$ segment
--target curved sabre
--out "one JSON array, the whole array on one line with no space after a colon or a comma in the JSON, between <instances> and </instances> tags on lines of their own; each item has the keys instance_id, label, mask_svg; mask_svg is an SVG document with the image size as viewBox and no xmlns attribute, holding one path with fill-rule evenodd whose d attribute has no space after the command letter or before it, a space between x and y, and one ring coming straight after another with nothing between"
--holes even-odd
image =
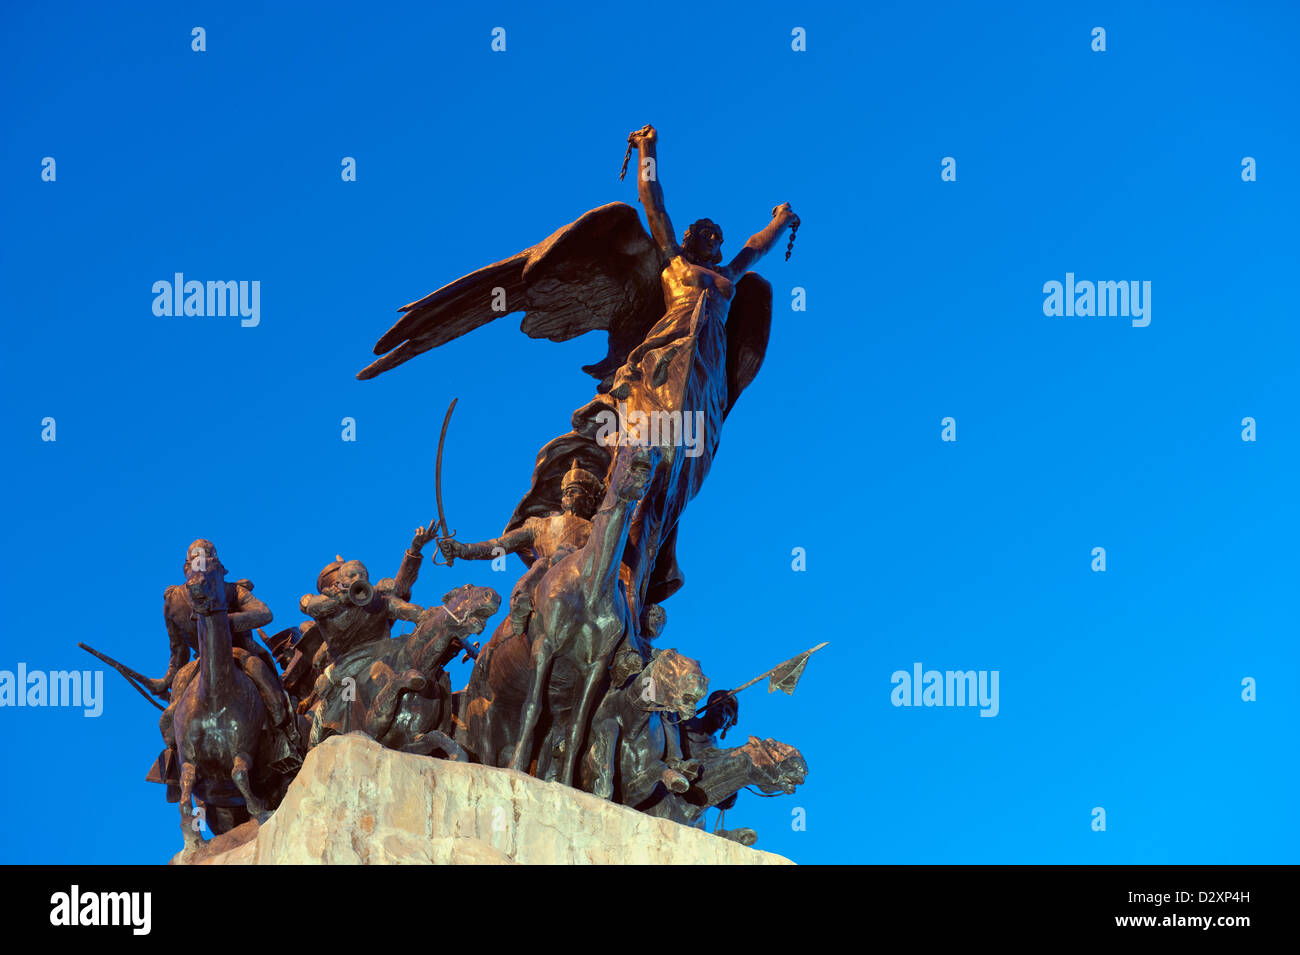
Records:
<instances>
[{"instance_id":1,"label":"curved sabre","mask_svg":"<svg viewBox=\"0 0 1300 955\"><path fill-rule=\"evenodd\" d=\"M445 518L442 494L442 464L445 441L450 420L459 398L452 398L442 424L437 451L435 477L435 488L438 524L441 530L440 538L455 538L455 531L449 531ZM446 562L445 566L454 566L454 557L445 557ZM435 563L437 563L438 554L435 554Z\"/></svg>"}]
</instances>

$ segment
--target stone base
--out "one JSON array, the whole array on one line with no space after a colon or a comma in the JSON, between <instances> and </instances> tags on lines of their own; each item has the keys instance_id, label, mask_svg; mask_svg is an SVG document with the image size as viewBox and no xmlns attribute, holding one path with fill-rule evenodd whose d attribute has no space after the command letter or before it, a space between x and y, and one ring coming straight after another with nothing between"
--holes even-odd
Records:
<instances>
[{"instance_id":1,"label":"stone base","mask_svg":"<svg viewBox=\"0 0 1300 955\"><path fill-rule=\"evenodd\" d=\"M559 784L545 782L515 771L416 756L389 750L362 734L333 737L311 751L277 811L263 826L251 821L214 839L186 860L178 852L171 864L791 864L785 857L745 847L700 830L656 818Z\"/></svg>"}]
</instances>

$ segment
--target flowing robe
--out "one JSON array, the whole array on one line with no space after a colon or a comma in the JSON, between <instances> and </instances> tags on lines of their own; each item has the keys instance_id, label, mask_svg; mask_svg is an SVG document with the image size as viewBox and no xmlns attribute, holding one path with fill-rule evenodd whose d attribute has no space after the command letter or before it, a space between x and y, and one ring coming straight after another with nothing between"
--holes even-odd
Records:
<instances>
[{"instance_id":1,"label":"flowing robe","mask_svg":"<svg viewBox=\"0 0 1300 955\"><path fill-rule=\"evenodd\" d=\"M611 465L616 448L608 445L609 423L625 412L631 432L639 419L676 413L677 422L690 416L689 434L695 447L685 447L682 428L660 428L658 435L641 433L639 439L647 443L654 437L664 457L647 493L633 515L624 557L623 580L634 620L639 620L644 606L662 601L685 582L674 558L675 529L686 506L701 488L717 451L728 402L726 321L735 286L725 276L676 255L661 274L666 311L612 377L609 390L573 413L573 432L551 442L539 453L532 491L516 511L509 526L516 526L528 516L528 503L575 458L585 468L601 474Z\"/></svg>"}]
</instances>

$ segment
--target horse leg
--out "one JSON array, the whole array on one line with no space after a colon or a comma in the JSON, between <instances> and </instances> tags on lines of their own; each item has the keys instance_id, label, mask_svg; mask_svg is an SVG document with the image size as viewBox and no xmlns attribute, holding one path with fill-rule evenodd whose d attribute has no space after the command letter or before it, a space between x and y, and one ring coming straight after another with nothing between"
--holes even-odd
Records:
<instances>
[{"instance_id":1,"label":"horse leg","mask_svg":"<svg viewBox=\"0 0 1300 955\"><path fill-rule=\"evenodd\" d=\"M303 745L298 733L295 715L273 669L269 668L260 657L236 647L233 653L246 676L251 680L267 712L268 726L271 730L273 751L271 758L271 768L281 772L291 772L301 766Z\"/></svg>"},{"instance_id":2,"label":"horse leg","mask_svg":"<svg viewBox=\"0 0 1300 955\"><path fill-rule=\"evenodd\" d=\"M592 794L604 799L614 800L615 763L618 754L620 741L618 721L613 717L595 722L592 728L592 741L584 758L585 769L583 782L588 783Z\"/></svg>"},{"instance_id":3,"label":"horse leg","mask_svg":"<svg viewBox=\"0 0 1300 955\"><path fill-rule=\"evenodd\" d=\"M251 764L250 758L245 754L241 753L234 758L231 773L232 780L244 798L247 809L251 816L258 819L259 823L263 821L262 817L267 814L264 803L253 793L250 782L249 768Z\"/></svg>"},{"instance_id":4,"label":"horse leg","mask_svg":"<svg viewBox=\"0 0 1300 955\"><path fill-rule=\"evenodd\" d=\"M192 797L196 778L196 765L190 762L184 762L181 768L180 777L181 796L180 800L181 822L184 840L184 851L196 850L202 846L203 841L193 821Z\"/></svg>"},{"instance_id":5,"label":"horse leg","mask_svg":"<svg viewBox=\"0 0 1300 955\"><path fill-rule=\"evenodd\" d=\"M384 661L375 661L369 672L372 683L381 688L375 693L366 715L364 731L377 741L383 742L398 714L405 694L409 691L417 693L423 692L428 685L429 679L425 674L414 668L409 668L398 675Z\"/></svg>"},{"instance_id":6,"label":"horse leg","mask_svg":"<svg viewBox=\"0 0 1300 955\"><path fill-rule=\"evenodd\" d=\"M533 739L540 716L541 703L549 682L550 671L554 659L546 646L546 638L542 637L537 644L533 654L533 677L523 710L519 734L509 768L522 772L528 772L533 748Z\"/></svg>"},{"instance_id":7,"label":"horse leg","mask_svg":"<svg viewBox=\"0 0 1300 955\"><path fill-rule=\"evenodd\" d=\"M567 733L567 741L566 750L563 756L558 781L569 786L573 786L574 768L582 735L586 729L595 706L596 689L604 669L599 662L590 668L585 677L578 707Z\"/></svg>"},{"instance_id":8,"label":"horse leg","mask_svg":"<svg viewBox=\"0 0 1300 955\"><path fill-rule=\"evenodd\" d=\"M445 754L445 758L451 761L469 762L468 755L463 748L450 737L438 730L431 730L420 735L410 743L402 747L401 751L431 757L433 752L439 751Z\"/></svg>"}]
</instances>

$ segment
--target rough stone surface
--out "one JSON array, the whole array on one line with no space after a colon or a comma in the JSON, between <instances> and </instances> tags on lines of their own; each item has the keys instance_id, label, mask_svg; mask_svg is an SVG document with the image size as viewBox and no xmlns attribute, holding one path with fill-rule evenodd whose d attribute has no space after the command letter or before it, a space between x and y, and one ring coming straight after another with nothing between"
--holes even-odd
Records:
<instances>
[{"instance_id":1,"label":"rough stone surface","mask_svg":"<svg viewBox=\"0 0 1300 955\"><path fill-rule=\"evenodd\" d=\"M745 847L711 834L619 806L585 793L509 770L452 762L391 751L359 733L331 738L311 751L278 810L262 827L250 822L212 841L192 859L173 858L173 864L505 864L793 864L785 857Z\"/></svg>"}]
</instances>

